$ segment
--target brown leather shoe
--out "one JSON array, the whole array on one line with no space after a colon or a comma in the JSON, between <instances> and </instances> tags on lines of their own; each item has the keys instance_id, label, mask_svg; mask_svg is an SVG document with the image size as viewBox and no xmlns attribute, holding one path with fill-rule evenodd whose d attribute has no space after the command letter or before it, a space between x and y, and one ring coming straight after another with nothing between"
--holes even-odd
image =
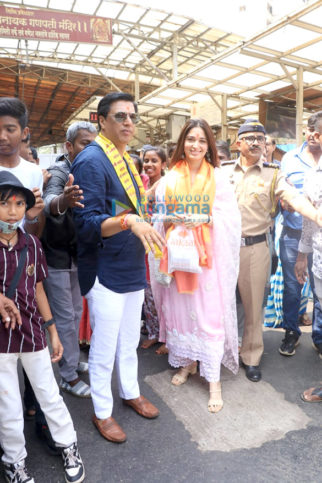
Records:
<instances>
[{"instance_id":1,"label":"brown leather shoe","mask_svg":"<svg viewBox=\"0 0 322 483\"><path fill-rule=\"evenodd\" d=\"M114 419L115 418L111 417L102 420L93 415L92 420L95 425L102 436L109 441L116 443L122 443L126 441L126 434Z\"/></svg>"},{"instance_id":2,"label":"brown leather shoe","mask_svg":"<svg viewBox=\"0 0 322 483\"><path fill-rule=\"evenodd\" d=\"M153 419L159 416L159 411L152 403L147 400L144 396L140 395L138 398L132 399L127 400L123 399L124 404L129 406L133 408L138 414L144 417L149 419Z\"/></svg>"}]
</instances>

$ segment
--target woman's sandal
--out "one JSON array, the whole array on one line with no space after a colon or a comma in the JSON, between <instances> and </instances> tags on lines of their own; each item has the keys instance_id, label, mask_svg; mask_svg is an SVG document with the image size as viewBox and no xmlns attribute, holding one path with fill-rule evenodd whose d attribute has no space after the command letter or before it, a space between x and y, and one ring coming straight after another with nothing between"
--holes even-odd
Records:
<instances>
[{"instance_id":1,"label":"woman's sandal","mask_svg":"<svg viewBox=\"0 0 322 483\"><path fill-rule=\"evenodd\" d=\"M299 318L299 323L303 325L304 326L310 326L312 325L312 321L307 313L303 313Z\"/></svg>"},{"instance_id":2,"label":"woman's sandal","mask_svg":"<svg viewBox=\"0 0 322 483\"><path fill-rule=\"evenodd\" d=\"M197 363L193 363L189 365L189 366L181 368L180 369L173 377L171 381L172 385L179 386L185 383L190 375L193 375L197 373Z\"/></svg>"},{"instance_id":3,"label":"woman's sandal","mask_svg":"<svg viewBox=\"0 0 322 483\"><path fill-rule=\"evenodd\" d=\"M221 392L221 387L217 389L209 392L210 396L208 403L208 411L212 413L218 413L223 407L223 402Z\"/></svg>"},{"instance_id":4,"label":"woman's sandal","mask_svg":"<svg viewBox=\"0 0 322 483\"><path fill-rule=\"evenodd\" d=\"M318 402L322 402L322 388L321 386L319 387L314 387L309 389L305 391L301 394L301 399L305 402L313 403Z\"/></svg>"},{"instance_id":5,"label":"woman's sandal","mask_svg":"<svg viewBox=\"0 0 322 483\"><path fill-rule=\"evenodd\" d=\"M154 352L158 355L164 355L168 354L168 350L166 346L166 344L163 344Z\"/></svg>"},{"instance_id":6,"label":"woman's sandal","mask_svg":"<svg viewBox=\"0 0 322 483\"><path fill-rule=\"evenodd\" d=\"M147 349L158 343L158 339L156 338L152 338L154 339L145 339L142 343L140 347L140 348L145 349Z\"/></svg>"}]
</instances>

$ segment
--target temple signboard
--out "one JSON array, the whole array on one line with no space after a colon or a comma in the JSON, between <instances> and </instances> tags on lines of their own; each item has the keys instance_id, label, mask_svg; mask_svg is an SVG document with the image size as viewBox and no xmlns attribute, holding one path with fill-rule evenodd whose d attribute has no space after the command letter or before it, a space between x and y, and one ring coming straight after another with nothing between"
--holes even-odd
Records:
<instances>
[{"instance_id":1,"label":"temple signboard","mask_svg":"<svg viewBox=\"0 0 322 483\"><path fill-rule=\"evenodd\" d=\"M69 42L104 44L112 44L112 20L108 18L91 16L75 13L19 8L0 6L0 37L23 39Z\"/></svg>"}]
</instances>

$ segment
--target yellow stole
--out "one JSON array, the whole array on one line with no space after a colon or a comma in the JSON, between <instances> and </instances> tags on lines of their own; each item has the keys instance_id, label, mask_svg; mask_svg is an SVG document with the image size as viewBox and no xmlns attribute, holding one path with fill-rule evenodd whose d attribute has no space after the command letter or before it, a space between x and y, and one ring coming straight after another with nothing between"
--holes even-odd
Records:
<instances>
[{"instance_id":1,"label":"yellow stole","mask_svg":"<svg viewBox=\"0 0 322 483\"><path fill-rule=\"evenodd\" d=\"M197 200L201 199L199 206L206 202L209 207L209 215L211 215L215 196L216 186L215 181L214 168L207 162L203 160L192 186L189 166L187 161L183 160L176 163L167 176L167 184L165 194L165 201L166 205L174 205L172 212L179 211L178 205L181 204L181 215L183 205L185 213L193 213L192 207L199 205ZM192 229L196 246L199 254L199 265L209 268L212 268L212 253L210 229L206 223L202 225ZM198 287L198 274L176 271L174 275L179 293L193 293ZM168 261L167 249L163 249L163 257L160 264L160 269L163 273L167 271ZM168 229L166 235L167 240L175 225L171 225Z\"/></svg>"},{"instance_id":2,"label":"yellow stole","mask_svg":"<svg viewBox=\"0 0 322 483\"><path fill-rule=\"evenodd\" d=\"M144 201L145 195L145 190L140 176L132 159L126 151L124 154L124 160L121 156L119 152L111 141L99 133L95 140L96 143L100 145L106 155L109 159L126 193L129 198L134 209L140 216L143 216L141 205ZM138 200L135 187L131 177L127 168L127 164L137 184L142 199Z\"/></svg>"}]
</instances>

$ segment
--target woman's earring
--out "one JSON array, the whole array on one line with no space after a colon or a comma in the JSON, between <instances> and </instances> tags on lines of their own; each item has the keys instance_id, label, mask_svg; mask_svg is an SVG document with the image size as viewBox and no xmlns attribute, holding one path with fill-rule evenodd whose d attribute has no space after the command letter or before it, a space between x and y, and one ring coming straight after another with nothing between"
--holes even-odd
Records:
<instances>
[{"instance_id":1,"label":"woman's earring","mask_svg":"<svg viewBox=\"0 0 322 483\"><path fill-rule=\"evenodd\" d=\"M211 157L209 151L207 151L205 157L206 160L210 162L211 161Z\"/></svg>"},{"instance_id":2,"label":"woman's earring","mask_svg":"<svg viewBox=\"0 0 322 483\"><path fill-rule=\"evenodd\" d=\"M181 155L181 159L185 159L185 154L184 153Z\"/></svg>"}]
</instances>

